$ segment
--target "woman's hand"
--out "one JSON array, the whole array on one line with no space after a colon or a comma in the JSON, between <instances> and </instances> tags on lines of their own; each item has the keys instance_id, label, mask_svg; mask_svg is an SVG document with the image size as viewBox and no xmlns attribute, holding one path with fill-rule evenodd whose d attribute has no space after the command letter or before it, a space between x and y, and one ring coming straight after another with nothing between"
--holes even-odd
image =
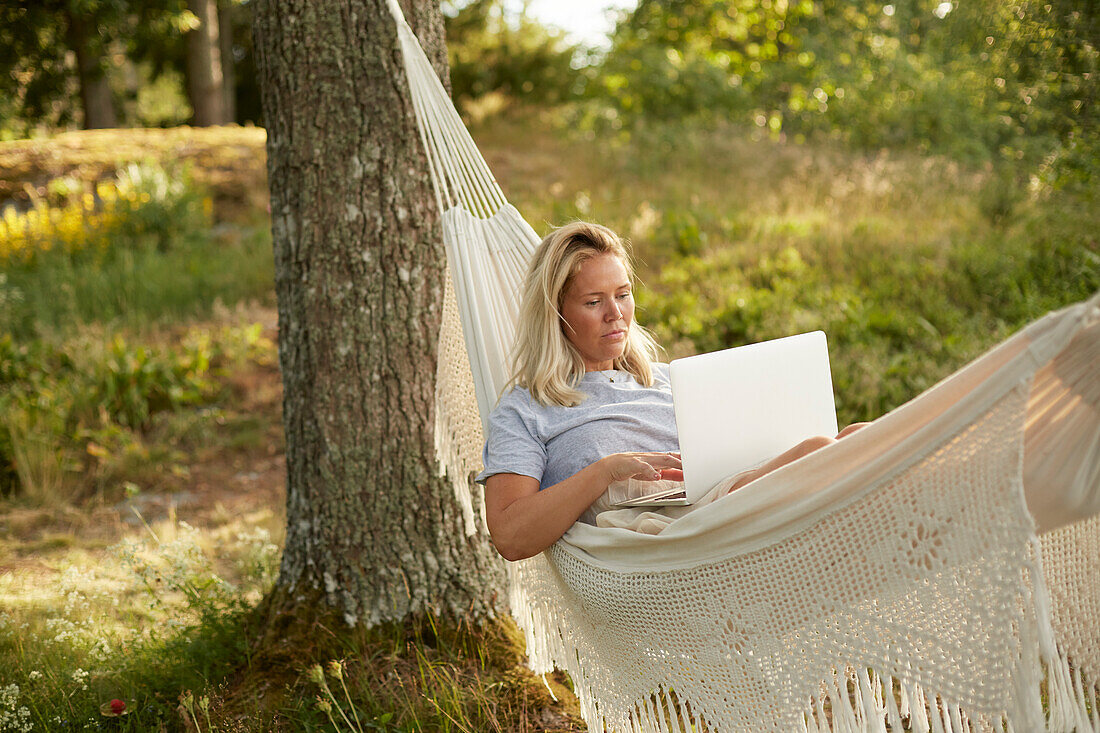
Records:
<instances>
[{"instance_id":1,"label":"woman's hand","mask_svg":"<svg viewBox=\"0 0 1100 733\"><path fill-rule=\"evenodd\" d=\"M653 481L662 480L683 481L683 474L679 452L649 453L645 452L613 453L601 459L596 464L606 478L608 484L633 478L642 481Z\"/></svg>"},{"instance_id":2,"label":"woman's hand","mask_svg":"<svg viewBox=\"0 0 1100 733\"><path fill-rule=\"evenodd\" d=\"M490 476L485 483L485 503L488 528L494 544L502 556L509 560L517 560L529 557L544 550L560 538L582 514L613 482L633 478L645 481L667 480L683 481L679 452L651 453L638 452L613 454L596 461L565 480L540 491L538 479L517 474L503 473Z\"/></svg>"}]
</instances>

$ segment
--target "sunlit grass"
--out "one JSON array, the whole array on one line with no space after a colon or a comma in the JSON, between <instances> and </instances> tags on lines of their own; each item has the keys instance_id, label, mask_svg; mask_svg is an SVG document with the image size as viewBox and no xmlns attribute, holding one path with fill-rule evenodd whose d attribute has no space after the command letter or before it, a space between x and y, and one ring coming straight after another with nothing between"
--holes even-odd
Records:
<instances>
[{"instance_id":1,"label":"sunlit grass","mask_svg":"<svg viewBox=\"0 0 1100 733\"><path fill-rule=\"evenodd\" d=\"M164 252L148 249L118 251L97 266L58 257L40 263L34 270L10 269L0 287L0 296L9 302L0 317L0 330L8 330L24 338L55 331L71 334L92 323L106 323L129 329L152 329L191 317L209 317L219 305L230 305L251 300L274 304L274 277L269 234L265 229L232 227L215 236L205 232Z\"/></svg>"},{"instance_id":2,"label":"sunlit grass","mask_svg":"<svg viewBox=\"0 0 1100 733\"><path fill-rule=\"evenodd\" d=\"M273 579L282 524L278 515L268 510L232 517L217 526L198 529L169 516L143 525L136 532L116 518L101 536L112 540L106 548L95 549L75 535L66 540L48 531L19 555L28 559L21 572L0 575L0 658L4 663L0 680L21 690L18 707L27 707L36 731L99 726L101 706L113 699L127 700L132 715L119 722L123 730L149 730L176 718L175 701L158 696L166 689L203 689L245 661L244 615ZM100 522L112 515L100 512Z\"/></svg>"},{"instance_id":3,"label":"sunlit grass","mask_svg":"<svg viewBox=\"0 0 1100 733\"><path fill-rule=\"evenodd\" d=\"M97 726L103 719L102 708L114 699L123 700L131 712L112 729L137 731L185 729L178 704L192 711L211 715L219 730L267 731L332 730L325 725L331 712L340 730L457 731L577 730L575 713L563 712L552 696L570 696L559 675L543 680L523 668L521 636L510 622L477 628L427 617L365 630L341 630L338 617L317 619L309 636L289 635L263 658L254 657L250 646L257 635L247 613L273 578L283 519L278 512L259 510L233 516L206 528L193 527L171 516L134 528L115 523L113 543L94 551L81 542L50 548L39 547L22 572L0 575L0 686L17 685L16 709L24 706L37 731ZM331 671L338 664L342 678L327 706L312 666L322 662ZM237 682L228 688L224 680L232 672Z\"/></svg>"},{"instance_id":4,"label":"sunlit grass","mask_svg":"<svg viewBox=\"0 0 1100 733\"><path fill-rule=\"evenodd\" d=\"M943 242L986 227L976 196L993 174L988 170L970 170L951 160L894 151L868 155L822 146L782 144L765 139L753 140L746 131L735 127L717 131L653 130L651 139L589 141L580 136L561 136L535 126L552 123L543 116L532 119L493 118L474 134L510 199L540 233L574 218L590 218L631 236L637 253L643 260L658 262L676 252L676 226L693 221L706 241L703 249L744 248L749 257L795 242L843 243L869 239L881 246L903 251L928 243ZM513 145L533 151L520 159Z\"/></svg>"}]
</instances>

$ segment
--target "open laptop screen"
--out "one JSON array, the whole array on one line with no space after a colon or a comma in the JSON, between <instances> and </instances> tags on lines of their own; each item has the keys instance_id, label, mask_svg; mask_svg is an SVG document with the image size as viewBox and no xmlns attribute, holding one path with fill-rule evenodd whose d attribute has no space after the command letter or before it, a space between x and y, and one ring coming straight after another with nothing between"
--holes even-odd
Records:
<instances>
[{"instance_id":1,"label":"open laptop screen","mask_svg":"<svg viewBox=\"0 0 1100 733\"><path fill-rule=\"evenodd\" d=\"M720 480L770 459L814 435L835 435L838 429L825 333L817 331L671 361L670 370L675 414L684 471L688 503L694 503Z\"/></svg>"}]
</instances>

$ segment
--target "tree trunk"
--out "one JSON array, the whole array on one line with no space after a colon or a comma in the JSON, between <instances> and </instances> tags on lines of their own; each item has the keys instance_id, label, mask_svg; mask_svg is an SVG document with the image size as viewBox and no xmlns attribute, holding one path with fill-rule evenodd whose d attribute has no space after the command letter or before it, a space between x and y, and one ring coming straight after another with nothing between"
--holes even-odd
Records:
<instances>
[{"instance_id":1,"label":"tree trunk","mask_svg":"<svg viewBox=\"0 0 1100 733\"><path fill-rule=\"evenodd\" d=\"M118 124L111 91L105 71L103 67L101 54L95 51L89 39L89 30L86 19L79 14L67 13L67 41L76 58L82 107L84 114L84 129L114 128Z\"/></svg>"},{"instance_id":2,"label":"tree trunk","mask_svg":"<svg viewBox=\"0 0 1100 733\"><path fill-rule=\"evenodd\" d=\"M236 82L235 59L233 54L234 16L237 10L235 3L230 0L219 0L218 7L219 47L223 89L224 105L223 117L226 124L236 122Z\"/></svg>"},{"instance_id":3,"label":"tree trunk","mask_svg":"<svg viewBox=\"0 0 1100 733\"><path fill-rule=\"evenodd\" d=\"M186 34L186 68L189 96L193 110L193 124L199 126L221 125L226 122L220 47L217 5L216 0L187 0L188 8L199 20L199 26Z\"/></svg>"},{"instance_id":4,"label":"tree trunk","mask_svg":"<svg viewBox=\"0 0 1100 733\"><path fill-rule=\"evenodd\" d=\"M426 611L489 617L503 605L502 564L483 535L468 537L452 490L438 474L434 450L435 371L445 263L437 213L396 40L396 29L385 0L263 0L256 9L254 32L267 139L288 470L286 547L272 603L285 608L318 597L339 608L347 622L370 625ZM405 0L406 14L444 79L447 69L441 14L431 0Z\"/></svg>"}]
</instances>

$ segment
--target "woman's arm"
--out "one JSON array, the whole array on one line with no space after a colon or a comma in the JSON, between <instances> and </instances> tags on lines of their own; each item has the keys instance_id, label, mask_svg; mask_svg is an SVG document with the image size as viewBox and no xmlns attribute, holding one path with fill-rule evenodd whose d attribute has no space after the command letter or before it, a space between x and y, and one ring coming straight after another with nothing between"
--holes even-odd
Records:
<instances>
[{"instance_id":1,"label":"woman's arm","mask_svg":"<svg viewBox=\"0 0 1100 733\"><path fill-rule=\"evenodd\" d=\"M502 473L491 476L485 480L485 498L488 528L495 547L505 559L515 561L536 555L558 540L581 515L613 482L633 478L640 480L655 481L661 479L682 480L679 453L621 453L606 456L559 483L540 491L538 479L513 473Z\"/></svg>"}]
</instances>

